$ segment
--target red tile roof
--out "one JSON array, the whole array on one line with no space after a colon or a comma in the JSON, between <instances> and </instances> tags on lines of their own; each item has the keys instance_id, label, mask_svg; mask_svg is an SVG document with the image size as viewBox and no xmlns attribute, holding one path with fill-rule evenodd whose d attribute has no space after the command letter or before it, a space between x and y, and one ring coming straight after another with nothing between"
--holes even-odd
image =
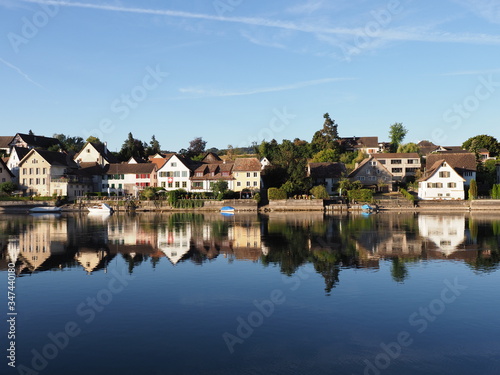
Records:
<instances>
[{"instance_id":1,"label":"red tile roof","mask_svg":"<svg viewBox=\"0 0 500 375\"><path fill-rule=\"evenodd\" d=\"M234 162L233 172L261 171L261 165L258 159L256 158L237 158Z\"/></svg>"}]
</instances>

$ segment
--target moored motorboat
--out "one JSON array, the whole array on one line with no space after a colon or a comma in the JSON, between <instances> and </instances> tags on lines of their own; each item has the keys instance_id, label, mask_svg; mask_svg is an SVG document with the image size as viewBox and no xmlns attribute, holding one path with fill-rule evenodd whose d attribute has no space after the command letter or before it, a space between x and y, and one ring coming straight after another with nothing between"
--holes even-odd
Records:
<instances>
[{"instance_id":1,"label":"moored motorboat","mask_svg":"<svg viewBox=\"0 0 500 375\"><path fill-rule=\"evenodd\" d=\"M89 207L88 208L89 213L94 214L98 213L101 214L110 214L113 212L113 208L109 206L109 205L105 203L101 203L100 205L97 205Z\"/></svg>"},{"instance_id":2,"label":"moored motorboat","mask_svg":"<svg viewBox=\"0 0 500 375\"><path fill-rule=\"evenodd\" d=\"M234 214L235 210L235 208L230 206L225 206L220 209L221 214L222 213L225 213Z\"/></svg>"}]
</instances>

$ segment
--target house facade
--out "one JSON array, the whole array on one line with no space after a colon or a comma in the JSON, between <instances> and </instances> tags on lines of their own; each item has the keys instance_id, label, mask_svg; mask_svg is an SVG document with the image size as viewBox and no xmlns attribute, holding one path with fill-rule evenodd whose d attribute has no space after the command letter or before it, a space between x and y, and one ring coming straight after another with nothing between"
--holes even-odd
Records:
<instances>
[{"instance_id":1,"label":"house facade","mask_svg":"<svg viewBox=\"0 0 500 375\"><path fill-rule=\"evenodd\" d=\"M239 192L245 189L254 190L260 190L261 186L261 164L257 158L236 158L232 169L232 173L234 180L234 191Z\"/></svg>"},{"instance_id":2,"label":"house facade","mask_svg":"<svg viewBox=\"0 0 500 375\"><path fill-rule=\"evenodd\" d=\"M372 157L379 161L392 175L394 181L405 181L412 177L414 177L421 168L421 164L420 157L418 153L381 153L379 154L373 154Z\"/></svg>"},{"instance_id":3,"label":"house facade","mask_svg":"<svg viewBox=\"0 0 500 375\"><path fill-rule=\"evenodd\" d=\"M455 153L444 152L438 153L429 154L426 159L426 165L427 169L432 168L437 161L441 160L445 160L459 175L465 179L464 186L470 186L470 182L472 179L477 180L476 175L477 166L476 161L476 157L474 153L465 152Z\"/></svg>"},{"instance_id":4,"label":"house facade","mask_svg":"<svg viewBox=\"0 0 500 375\"><path fill-rule=\"evenodd\" d=\"M92 182L89 177L79 173L77 165L73 161L66 153L33 149L19 162L19 188L29 195L52 196L50 195L65 196L69 198L74 198L85 194L92 191Z\"/></svg>"},{"instance_id":5,"label":"house facade","mask_svg":"<svg viewBox=\"0 0 500 375\"><path fill-rule=\"evenodd\" d=\"M57 146L62 150L62 146L59 140L55 138L31 134L17 133L12 139L9 144L10 150L13 147L22 147L31 149L36 148L47 150L49 147Z\"/></svg>"},{"instance_id":6,"label":"house facade","mask_svg":"<svg viewBox=\"0 0 500 375\"><path fill-rule=\"evenodd\" d=\"M167 191L179 189L183 189L187 191L191 191L191 183L190 178L193 173L190 167L190 163L182 156L176 154L172 154L167 156L162 164L158 169L158 186L163 188Z\"/></svg>"},{"instance_id":7,"label":"house facade","mask_svg":"<svg viewBox=\"0 0 500 375\"><path fill-rule=\"evenodd\" d=\"M106 192L114 193L120 196L131 195L137 197L141 191L148 187L157 187L157 166L153 163L122 163L118 164L110 164L106 167L107 181L107 186L101 191Z\"/></svg>"},{"instance_id":8,"label":"house facade","mask_svg":"<svg viewBox=\"0 0 500 375\"><path fill-rule=\"evenodd\" d=\"M7 165L3 160L4 159L0 158L0 183L10 182L14 182L14 176L12 172L10 170Z\"/></svg>"},{"instance_id":9,"label":"house facade","mask_svg":"<svg viewBox=\"0 0 500 375\"><path fill-rule=\"evenodd\" d=\"M112 163L119 163L119 160L109 151L107 147L107 143L97 143L87 142L79 153L76 154L74 158L75 162L80 163L95 163L102 167Z\"/></svg>"},{"instance_id":10,"label":"house facade","mask_svg":"<svg viewBox=\"0 0 500 375\"><path fill-rule=\"evenodd\" d=\"M320 163L308 163L308 169L307 173L308 177L311 177L313 186L324 185L328 193L333 193L337 188L339 182L341 178L345 175L346 171L345 165L342 163L322 162Z\"/></svg>"},{"instance_id":11,"label":"house facade","mask_svg":"<svg viewBox=\"0 0 500 375\"><path fill-rule=\"evenodd\" d=\"M393 176L389 170L377 159L372 155L368 158L363 160L348 176L349 180L354 181L359 181L366 187L376 188L378 190L385 189L392 190L393 180Z\"/></svg>"},{"instance_id":12,"label":"house facade","mask_svg":"<svg viewBox=\"0 0 500 375\"><path fill-rule=\"evenodd\" d=\"M7 165L11 172L13 173L14 177L14 183L19 184L19 164L22 159L27 155L30 150L30 149L22 147L13 147L10 153L9 158Z\"/></svg>"},{"instance_id":13,"label":"house facade","mask_svg":"<svg viewBox=\"0 0 500 375\"><path fill-rule=\"evenodd\" d=\"M433 166L428 170L423 178L419 180L418 198L424 200L449 200L456 199L463 200L465 196L464 185L466 181L446 160L442 159L435 162Z\"/></svg>"}]
</instances>

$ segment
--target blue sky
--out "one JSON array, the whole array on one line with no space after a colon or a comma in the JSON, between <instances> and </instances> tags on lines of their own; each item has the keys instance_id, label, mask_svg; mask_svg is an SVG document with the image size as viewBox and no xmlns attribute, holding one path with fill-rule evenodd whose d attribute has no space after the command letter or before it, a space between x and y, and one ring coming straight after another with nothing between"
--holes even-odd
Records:
<instances>
[{"instance_id":1,"label":"blue sky","mask_svg":"<svg viewBox=\"0 0 500 375\"><path fill-rule=\"evenodd\" d=\"M376 136L387 141L389 125L401 121L409 131L405 141L430 140L443 145L455 145L474 135L486 133L500 138L500 0L389 1L363 0L252 1L248 0L167 1L95 0L66 1L0 0L0 112L1 136L32 130L37 134L51 135L57 133L86 137L97 134L113 150L119 150L129 131L146 143L155 135L165 150L177 151L186 147L194 137L204 137L208 147L246 146L255 141L301 138L310 141L314 132L322 127L324 113L328 112L336 122L341 136Z\"/></svg>"}]
</instances>

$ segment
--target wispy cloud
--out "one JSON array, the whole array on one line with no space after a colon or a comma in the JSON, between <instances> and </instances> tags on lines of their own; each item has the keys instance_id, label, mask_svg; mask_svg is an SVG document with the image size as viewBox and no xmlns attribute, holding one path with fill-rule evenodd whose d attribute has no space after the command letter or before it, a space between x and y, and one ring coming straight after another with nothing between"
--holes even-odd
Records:
<instances>
[{"instance_id":1,"label":"wispy cloud","mask_svg":"<svg viewBox=\"0 0 500 375\"><path fill-rule=\"evenodd\" d=\"M249 90L241 91L215 90L211 90L198 87L191 87L178 89L182 93L191 95L190 98L215 97L227 97L251 95L274 92L293 90L311 86L319 85L334 82L352 80L355 78L322 78L324 79L313 80L294 83L286 85L270 87L258 88Z\"/></svg>"},{"instance_id":2,"label":"wispy cloud","mask_svg":"<svg viewBox=\"0 0 500 375\"><path fill-rule=\"evenodd\" d=\"M224 17L213 15L172 10L152 9L111 5L77 2L46 0L19 0L25 2L43 4L108 11L173 17L214 21L289 30L306 33L319 34L327 34L361 36L365 35L365 31L363 27L356 28L340 27L331 28L305 23L298 23L290 21L275 20L257 17ZM500 35L468 33L435 32L431 32L400 28L381 30L376 37L384 40L447 43L486 44L500 45Z\"/></svg>"},{"instance_id":3,"label":"wispy cloud","mask_svg":"<svg viewBox=\"0 0 500 375\"><path fill-rule=\"evenodd\" d=\"M287 9L287 12L297 14L310 14L319 10L324 6L324 0L308 0L308 1L295 5L292 6Z\"/></svg>"},{"instance_id":4,"label":"wispy cloud","mask_svg":"<svg viewBox=\"0 0 500 375\"><path fill-rule=\"evenodd\" d=\"M12 64L8 62L1 58L0 57L0 62L17 72L20 75L27 81L39 87L40 88L45 89L43 86L33 80L25 73L19 68Z\"/></svg>"}]
</instances>

